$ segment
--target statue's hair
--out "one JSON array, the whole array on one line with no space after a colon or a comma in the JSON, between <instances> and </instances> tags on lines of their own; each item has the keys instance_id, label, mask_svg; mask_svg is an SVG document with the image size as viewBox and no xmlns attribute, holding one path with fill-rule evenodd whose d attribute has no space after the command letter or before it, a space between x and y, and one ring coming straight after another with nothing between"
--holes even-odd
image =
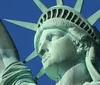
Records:
<instances>
[{"instance_id":1,"label":"statue's hair","mask_svg":"<svg viewBox=\"0 0 100 85\"><path fill-rule=\"evenodd\" d=\"M93 42L94 44L94 41L83 31L75 27L71 28L68 30L69 35L70 35L73 42L77 49L77 50L84 51L82 50L87 51L89 49ZM81 49L80 50L80 48L81 48Z\"/></svg>"},{"instance_id":2,"label":"statue's hair","mask_svg":"<svg viewBox=\"0 0 100 85\"><path fill-rule=\"evenodd\" d=\"M81 40L82 38L87 36L87 34L83 31L76 27L71 27L73 28L69 28L68 33L73 36L76 40Z\"/></svg>"}]
</instances>

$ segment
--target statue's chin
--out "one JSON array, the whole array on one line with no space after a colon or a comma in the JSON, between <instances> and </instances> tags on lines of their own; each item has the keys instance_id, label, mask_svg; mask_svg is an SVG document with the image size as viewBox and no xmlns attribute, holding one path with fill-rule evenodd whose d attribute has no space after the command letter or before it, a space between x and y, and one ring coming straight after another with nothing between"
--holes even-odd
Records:
<instances>
[{"instance_id":1,"label":"statue's chin","mask_svg":"<svg viewBox=\"0 0 100 85\"><path fill-rule=\"evenodd\" d=\"M62 75L63 72L60 72L59 67L57 64L51 64L53 65L49 65L46 69L45 67L45 71L48 77L57 82L61 79Z\"/></svg>"},{"instance_id":2,"label":"statue's chin","mask_svg":"<svg viewBox=\"0 0 100 85\"><path fill-rule=\"evenodd\" d=\"M70 69L74 64L75 66L75 62L71 60L72 61L65 60L64 62L64 60L60 62L54 62L52 59L50 63L50 61L43 63L42 63L46 73L48 77L57 82L61 79L65 72Z\"/></svg>"}]
</instances>

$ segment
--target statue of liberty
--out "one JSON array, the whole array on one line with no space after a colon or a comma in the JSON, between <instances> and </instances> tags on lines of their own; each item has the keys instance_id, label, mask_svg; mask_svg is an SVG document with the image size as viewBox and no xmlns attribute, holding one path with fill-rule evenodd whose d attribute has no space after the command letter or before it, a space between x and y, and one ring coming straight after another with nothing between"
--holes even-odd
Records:
<instances>
[{"instance_id":1,"label":"statue of liberty","mask_svg":"<svg viewBox=\"0 0 100 85\"><path fill-rule=\"evenodd\" d=\"M26 22L14 20L4 19L7 21L14 24L27 28L36 32L34 40L34 45L35 49L33 53L25 59L24 63L20 61L18 52L14 43L2 22L1 20L0 23L0 85L38 85L37 82L38 79L45 74L47 74L49 78L55 81L56 81L56 85L100 85L100 57L99 59L100 53L100 36L99 32L96 27L92 26L100 17L100 10L95 13L87 19L82 16L81 12L83 1L84 0L77 0L76 4L75 4L74 8L68 7L70 6L65 6L62 0L57 0L57 5L50 8L48 8L39 0L34 0L34 1L41 10L43 13L40 18L37 24L33 23ZM38 74L36 78L33 78L32 74L30 69L26 68L28 67L23 64L38 56L40 56L43 67Z\"/></svg>"}]
</instances>

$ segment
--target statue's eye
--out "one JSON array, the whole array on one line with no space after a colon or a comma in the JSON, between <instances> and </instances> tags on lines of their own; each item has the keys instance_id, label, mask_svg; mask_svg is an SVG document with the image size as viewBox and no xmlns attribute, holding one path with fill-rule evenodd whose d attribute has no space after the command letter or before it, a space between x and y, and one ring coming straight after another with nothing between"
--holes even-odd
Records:
<instances>
[{"instance_id":1,"label":"statue's eye","mask_svg":"<svg viewBox=\"0 0 100 85\"><path fill-rule=\"evenodd\" d=\"M59 36L54 36L53 38L52 36L52 41L56 40L60 38Z\"/></svg>"},{"instance_id":2,"label":"statue's eye","mask_svg":"<svg viewBox=\"0 0 100 85\"><path fill-rule=\"evenodd\" d=\"M59 37L61 36L52 34L48 36L47 35L46 40L51 41L53 41L59 39Z\"/></svg>"},{"instance_id":3,"label":"statue's eye","mask_svg":"<svg viewBox=\"0 0 100 85\"><path fill-rule=\"evenodd\" d=\"M52 41L52 37L55 35L51 34L47 36L46 39L46 40L51 41Z\"/></svg>"}]
</instances>

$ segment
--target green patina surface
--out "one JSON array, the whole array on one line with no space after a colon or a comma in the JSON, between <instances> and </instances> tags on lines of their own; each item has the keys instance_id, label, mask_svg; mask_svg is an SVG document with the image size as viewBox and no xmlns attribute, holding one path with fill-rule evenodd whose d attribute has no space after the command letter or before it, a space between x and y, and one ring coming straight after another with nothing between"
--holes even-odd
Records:
<instances>
[{"instance_id":1,"label":"green patina surface","mask_svg":"<svg viewBox=\"0 0 100 85\"><path fill-rule=\"evenodd\" d=\"M34 42L35 51L28 56L25 60L24 62L27 62L34 58L38 55L41 57L41 61L43 65L43 67L37 75L37 80L46 73L52 80L56 81L56 85L99 85L100 83L100 68L100 62L97 56L99 56L100 54L99 52L100 48L100 42L99 31L95 29L92 25L100 18L100 10L95 13L87 19L85 18L81 15L81 11L83 3L83 0L77 0L75 7L73 8L63 5L63 1L61 0L55 0L57 1L57 5L50 8L48 8L39 0L34 0L34 1L43 13L40 18L37 24L33 23L20 21L15 20L3 19L11 23L27 28L31 30L36 31ZM37 85L36 80L32 78L32 76L31 72L24 64L20 62L18 53L16 48L8 33L5 28L1 21L0 26L0 35L4 37L5 38L0 40L0 47L1 61L0 61L2 69L0 70L1 74L1 85Z\"/></svg>"}]
</instances>

